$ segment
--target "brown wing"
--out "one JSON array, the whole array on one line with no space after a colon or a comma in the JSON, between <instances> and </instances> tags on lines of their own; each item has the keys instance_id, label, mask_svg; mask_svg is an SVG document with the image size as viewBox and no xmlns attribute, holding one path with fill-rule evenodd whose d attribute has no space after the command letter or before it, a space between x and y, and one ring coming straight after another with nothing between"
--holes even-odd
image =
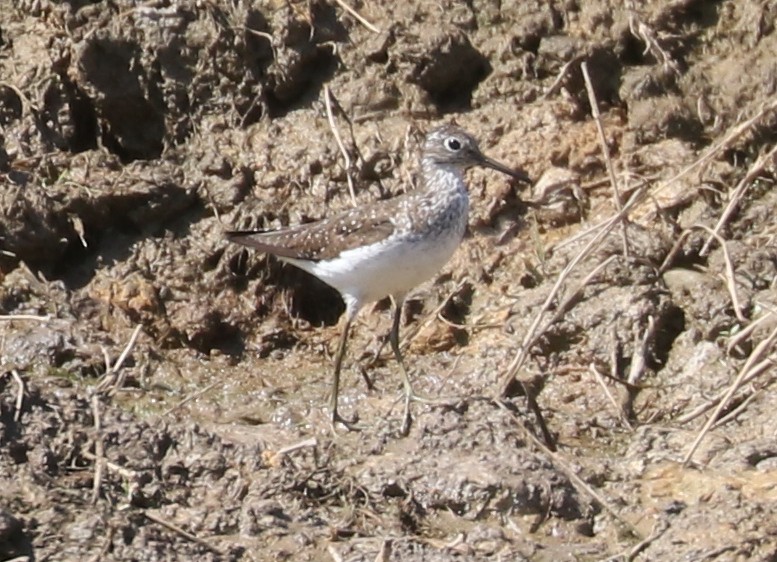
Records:
<instances>
[{"instance_id":1,"label":"brown wing","mask_svg":"<svg viewBox=\"0 0 777 562\"><path fill-rule=\"evenodd\" d=\"M369 206L353 209L319 221L280 230L268 231L230 231L225 234L230 241L254 248L281 257L294 258L315 261L334 258L342 252L359 246L378 242L388 237L394 232L395 226L392 219L395 215L398 199L387 201L381 201Z\"/></svg>"}]
</instances>

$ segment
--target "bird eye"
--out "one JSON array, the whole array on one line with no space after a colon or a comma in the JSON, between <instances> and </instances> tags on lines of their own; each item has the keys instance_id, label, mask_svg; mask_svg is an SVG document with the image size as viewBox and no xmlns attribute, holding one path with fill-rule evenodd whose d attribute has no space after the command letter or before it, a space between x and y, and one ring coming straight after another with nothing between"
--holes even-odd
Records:
<instances>
[{"instance_id":1,"label":"bird eye","mask_svg":"<svg viewBox=\"0 0 777 562\"><path fill-rule=\"evenodd\" d=\"M445 144L448 149L455 152L459 151L462 147L462 143L454 137L449 137L451 138L446 139Z\"/></svg>"}]
</instances>

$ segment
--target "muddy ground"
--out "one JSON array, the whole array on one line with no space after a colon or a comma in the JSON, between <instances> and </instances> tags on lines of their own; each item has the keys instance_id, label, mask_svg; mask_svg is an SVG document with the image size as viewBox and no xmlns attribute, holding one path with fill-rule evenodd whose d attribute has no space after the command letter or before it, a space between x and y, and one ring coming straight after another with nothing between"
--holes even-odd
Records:
<instances>
[{"instance_id":1,"label":"muddy ground","mask_svg":"<svg viewBox=\"0 0 777 562\"><path fill-rule=\"evenodd\" d=\"M0 482L0 558L19 560L777 560L777 441L774 430L777 243L775 173L777 130L777 3L772 0L536 1L352 1L362 21L336 1L100 1L6 0L0 13ZM356 323L344 371L342 414L358 416L362 431L330 433L325 409L342 305L336 292L294 268L225 242L224 229L297 224L413 188L419 143L428 129L451 120L472 131L487 154L527 172L537 181L528 189L486 170L469 172L472 207L467 237L453 260L409 300L403 324L405 352L419 390L431 396L462 397L450 408L415 405L410 433L401 436L401 378L384 340L391 320L387 301L368 307ZM605 156L581 63L587 66L609 157Z\"/></svg>"}]
</instances>

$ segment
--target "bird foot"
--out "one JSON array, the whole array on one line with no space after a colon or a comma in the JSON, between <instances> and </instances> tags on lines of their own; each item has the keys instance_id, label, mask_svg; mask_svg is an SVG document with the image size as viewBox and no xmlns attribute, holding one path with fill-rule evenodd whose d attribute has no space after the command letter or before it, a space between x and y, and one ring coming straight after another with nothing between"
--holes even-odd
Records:
<instances>
[{"instance_id":1,"label":"bird foot","mask_svg":"<svg viewBox=\"0 0 777 562\"><path fill-rule=\"evenodd\" d=\"M336 411L338 410L333 410L330 420L330 426L331 430L335 435L337 432L337 425L338 423L345 427L349 431L360 431L363 429L358 424L358 416L356 416L350 420L343 417Z\"/></svg>"},{"instance_id":2,"label":"bird foot","mask_svg":"<svg viewBox=\"0 0 777 562\"><path fill-rule=\"evenodd\" d=\"M445 397L433 398L418 394L411 390L405 394L405 404L403 418L403 423L401 429L401 436L408 436L412 420L412 416L410 412L410 403L417 402L431 406L454 408L464 401L466 397Z\"/></svg>"}]
</instances>

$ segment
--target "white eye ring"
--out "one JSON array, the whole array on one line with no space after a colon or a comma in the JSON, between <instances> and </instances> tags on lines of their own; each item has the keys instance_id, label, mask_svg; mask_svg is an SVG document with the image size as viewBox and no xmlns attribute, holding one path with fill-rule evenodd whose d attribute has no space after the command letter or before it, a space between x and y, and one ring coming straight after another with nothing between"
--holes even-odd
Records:
<instances>
[{"instance_id":1,"label":"white eye ring","mask_svg":"<svg viewBox=\"0 0 777 562\"><path fill-rule=\"evenodd\" d=\"M450 137L445 140L445 145L447 149L453 152L457 152L461 149L463 145L461 141L454 137Z\"/></svg>"}]
</instances>

